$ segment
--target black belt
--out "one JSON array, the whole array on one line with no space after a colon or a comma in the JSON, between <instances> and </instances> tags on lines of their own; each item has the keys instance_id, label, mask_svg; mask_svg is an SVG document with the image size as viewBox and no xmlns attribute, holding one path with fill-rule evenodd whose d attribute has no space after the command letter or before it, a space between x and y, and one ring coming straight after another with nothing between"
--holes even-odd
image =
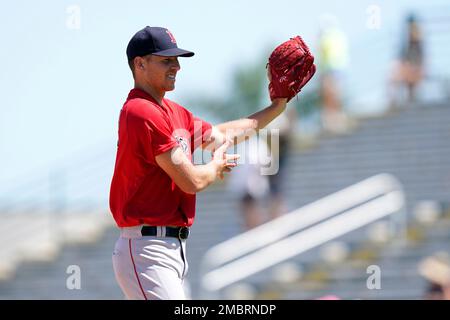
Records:
<instances>
[{"instance_id":1,"label":"black belt","mask_svg":"<svg viewBox=\"0 0 450 320\"><path fill-rule=\"evenodd\" d=\"M189 228L187 227L165 227L165 235L162 236L170 237L174 237L183 240L188 238L189 234ZM142 237L143 236L157 236L157 227L155 226L143 226L141 230Z\"/></svg>"}]
</instances>

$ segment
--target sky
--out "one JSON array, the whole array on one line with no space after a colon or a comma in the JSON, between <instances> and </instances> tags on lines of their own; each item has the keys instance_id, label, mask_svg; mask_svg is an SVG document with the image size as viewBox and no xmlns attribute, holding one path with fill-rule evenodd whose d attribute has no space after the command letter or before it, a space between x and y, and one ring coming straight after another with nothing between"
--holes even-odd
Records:
<instances>
[{"instance_id":1,"label":"sky","mask_svg":"<svg viewBox=\"0 0 450 320\"><path fill-rule=\"evenodd\" d=\"M166 96L182 104L190 98L205 95L227 95L231 73L235 68L252 62L268 53L269 49L295 35L301 35L312 49L317 43L319 18L324 12L336 15L348 37L355 63L362 65L376 59L380 52L368 50L363 54L366 44L376 48L376 42L398 34L403 15L416 7L424 11L423 1L416 0L382 1L353 0L343 1L320 0L314 1L279 0L217 1L196 0L188 1L114 1L92 0L80 1L18 1L2 2L0 36L3 44L0 53L0 90L2 101L0 108L0 191L20 180L43 173L60 162L105 145L113 148L116 144L118 115L125 98L133 84L125 53L126 45L134 33L147 25L167 27L176 37L179 47L196 52L194 58L181 58L181 70L177 78L176 90ZM367 27L374 7L379 9L380 25L376 28ZM447 1L436 0L426 2L435 12L450 6ZM389 60L393 53L384 51L382 56ZM381 83L383 74L379 71L376 83ZM373 62L371 68L380 69Z\"/></svg>"}]
</instances>

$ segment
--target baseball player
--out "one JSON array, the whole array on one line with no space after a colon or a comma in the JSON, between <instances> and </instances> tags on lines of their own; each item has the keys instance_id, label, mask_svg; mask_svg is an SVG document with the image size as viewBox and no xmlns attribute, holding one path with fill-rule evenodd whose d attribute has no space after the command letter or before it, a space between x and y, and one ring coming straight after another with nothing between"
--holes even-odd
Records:
<instances>
[{"instance_id":1,"label":"baseball player","mask_svg":"<svg viewBox=\"0 0 450 320\"><path fill-rule=\"evenodd\" d=\"M246 129L259 130L285 110L287 101L291 96L273 98L270 106L246 118L215 125L195 117L192 113L177 103L165 98L165 92L174 90L177 75L180 70L179 57L192 57L195 53L178 48L175 38L166 28L148 26L134 34L129 42L126 52L134 80L134 87L130 92L121 110L119 120L117 157L110 192L110 209L120 231L120 236L115 245L112 260L117 281L127 299L187 299L182 286L189 266L186 257L186 244L189 234L189 227L194 223L196 194L205 189L218 178L223 179L224 172L230 172L239 156L225 152L232 143L239 143L247 137ZM192 154L195 148L200 146L213 151L213 158L208 164L196 165L192 164Z\"/></svg>"}]
</instances>

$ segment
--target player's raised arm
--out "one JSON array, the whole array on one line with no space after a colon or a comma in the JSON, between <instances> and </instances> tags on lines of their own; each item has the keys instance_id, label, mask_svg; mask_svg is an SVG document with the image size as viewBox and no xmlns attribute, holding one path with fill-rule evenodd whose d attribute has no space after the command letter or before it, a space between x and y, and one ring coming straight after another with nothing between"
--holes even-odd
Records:
<instances>
[{"instance_id":1,"label":"player's raised arm","mask_svg":"<svg viewBox=\"0 0 450 320\"><path fill-rule=\"evenodd\" d=\"M213 149L227 138L233 141L233 143L239 143L250 137L266 126L286 109L286 105L288 101L298 94L315 73L316 69L314 62L314 58L308 47L301 38L297 36L281 44L271 53L268 63L269 92L272 103L267 107L245 118L227 122L214 126L209 140L202 147L208 149Z\"/></svg>"},{"instance_id":2,"label":"player's raised arm","mask_svg":"<svg viewBox=\"0 0 450 320\"><path fill-rule=\"evenodd\" d=\"M274 99L271 104L265 108L247 117L248 118L239 119L223 123L213 126L210 137L202 146L202 149L213 150L227 139L231 140L235 145L249 138L266 126L286 109L287 98L281 98L279 99Z\"/></svg>"}]
</instances>

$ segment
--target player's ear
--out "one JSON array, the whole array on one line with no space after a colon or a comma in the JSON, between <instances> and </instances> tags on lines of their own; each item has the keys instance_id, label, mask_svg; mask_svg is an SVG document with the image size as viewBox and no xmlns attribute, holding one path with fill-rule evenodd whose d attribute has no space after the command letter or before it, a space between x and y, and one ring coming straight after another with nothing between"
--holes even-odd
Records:
<instances>
[{"instance_id":1,"label":"player's ear","mask_svg":"<svg viewBox=\"0 0 450 320\"><path fill-rule=\"evenodd\" d=\"M146 60L141 57L136 57L134 61L135 67L136 68L141 70L145 70L145 66Z\"/></svg>"}]
</instances>

